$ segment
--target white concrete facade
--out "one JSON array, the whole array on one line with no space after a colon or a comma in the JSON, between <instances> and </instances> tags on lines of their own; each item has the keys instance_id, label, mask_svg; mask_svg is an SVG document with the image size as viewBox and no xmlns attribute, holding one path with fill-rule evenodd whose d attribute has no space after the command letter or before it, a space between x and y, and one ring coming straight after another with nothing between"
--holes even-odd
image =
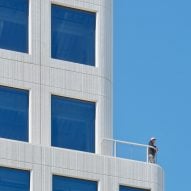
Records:
<instances>
[{"instance_id":1,"label":"white concrete facade","mask_svg":"<svg viewBox=\"0 0 191 191\"><path fill-rule=\"evenodd\" d=\"M0 49L0 85L25 89L30 91L29 121L29 143L27 143L0 138L0 166L31 170L31 191L52 191L52 176L53 174L98 181L99 187L99 191L119 191L119 185L124 185L146 189L151 189L151 191L163 191L163 170L157 165L149 164L141 162L115 158L101 155L101 144L103 137L112 138L113 129L112 124L112 71L112 0L30 0L29 35L29 54ZM51 57L51 3L96 12L96 65L95 67L53 59ZM59 95L84 100L96 102L96 152L95 154L51 147L51 94Z\"/></svg>"}]
</instances>

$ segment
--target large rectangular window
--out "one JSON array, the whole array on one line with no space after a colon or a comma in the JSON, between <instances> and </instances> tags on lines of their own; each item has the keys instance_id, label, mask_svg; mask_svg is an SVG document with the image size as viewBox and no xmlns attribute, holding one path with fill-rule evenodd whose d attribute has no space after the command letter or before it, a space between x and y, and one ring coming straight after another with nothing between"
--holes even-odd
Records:
<instances>
[{"instance_id":1,"label":"large rectangular window","mask_svg":"<svg viewBox=\"0 0 191 191\"><path fill-rule=\"evenodd\" d=\"M125 186L120 186L120 191L149 191L151 190L137 188Z\"/></svg>"},{"instance_id":2,"label":"large rectangular window","mask_svg":"<svg viewBox=\"0 0 191 191\"><path fill-rule=\"evenodd\" d=\"M65 7L56 5L52 5L51 10L52 11L51 16L51 54L52 58L64 60L87 65L95 66L95 37L96 17L96 13Z\"/></svg>"},{"instance_id":3,"label":"large rectangular window","mask_svg":"<svg viewBox=\"0 0 191 191\"><path fill-rule=\"evenodd\" d=\"M0 87L0 137L17 140L24 141L28 141L28 118L29 98L29 92L25 90L18 89L1 86Z\"/></svg>"},{"instance_id":4,"label":"large rectangular window","mask_svg":"<svg viewBox=\"0 0 191 191\"><path fill-rule=\"evenodd\" d=\"M65 148L83 151L90 152L95 152L95 103L89 102L68 98L56 96L52 96L51 111L52 124L51 125L51 142L52 146L60 147Z\"/></svg>"},{"instance_id":5,"label":"large rectangular window","mask_svg":"<svg viewBox=\"0 0 191 191\"><path fill-rule=\"evenodd\" d=\"M0 191L30 191L30 171L21 170L8 168L4 167L0 167Z\"/></svg>"},{"instance_id":6,"label":"large rectangular window","mask_svg":"<svg viewBox=\"0 0 191 191\"><path fill-rule=\"evenodd\" d=\"M54 174L53 179L53 191L97 191L97 182L95 181L84 180L80 179L65 177L59 176L55 176Z\"/></svg>"},{"instance_id":7,"label":"large rectangular window","mask_svg":"<svg viewBox=\"0 0 191 191\"><path fill-rule=\"evenodd\" d=\"M0 48L5 49L22 52L28 52L28 20L29 10L28 0L0 0Z\"/></svg>"}]
</instances>

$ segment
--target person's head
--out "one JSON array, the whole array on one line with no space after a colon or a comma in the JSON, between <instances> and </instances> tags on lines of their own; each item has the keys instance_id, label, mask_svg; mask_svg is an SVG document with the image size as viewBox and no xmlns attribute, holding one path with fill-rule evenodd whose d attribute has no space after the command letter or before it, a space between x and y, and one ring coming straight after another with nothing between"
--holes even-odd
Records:
<instances>
[{"instance_id":1,"label":"person's head","mask_svg":"<svg viewBox=\"0 0 191 191\"><path fill-rule=\"evenodd\" d=\"M154 144L156 142L156 138L155 137L151 137L150 141Z\"/></svg>"}]
</instances>

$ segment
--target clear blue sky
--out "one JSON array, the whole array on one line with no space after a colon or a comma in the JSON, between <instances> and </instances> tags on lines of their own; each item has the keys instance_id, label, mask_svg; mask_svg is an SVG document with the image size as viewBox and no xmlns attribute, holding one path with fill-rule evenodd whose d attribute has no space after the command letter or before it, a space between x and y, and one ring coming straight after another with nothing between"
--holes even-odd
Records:
<instances>
[{"instance_id":1,"label":"clear blue sky","mask_svg":"<svg viewBox=\"0 0 191 191\"><path fill-rule=\"evenodd\" d=\"M191 173L191 0L113 0L114 2L114 99L114 135L116 139L131 141L146 144L151 136L157 137L157 144L159 148L159 154L158 158L159 164L165 169L165 183L166 191L186 191L190 190Z\"/></svg>"}]
</instances>

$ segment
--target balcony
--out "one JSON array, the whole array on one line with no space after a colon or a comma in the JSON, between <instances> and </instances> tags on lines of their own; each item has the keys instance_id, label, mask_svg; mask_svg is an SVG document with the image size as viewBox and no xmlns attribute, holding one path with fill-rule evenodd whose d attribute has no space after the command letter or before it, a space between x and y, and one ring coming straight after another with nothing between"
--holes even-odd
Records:
<instances>
[{"instance_id":1,"label":"balcony","mask_svg":"<svg viewBox=\"0 0 191 191\"><path fill-rule=\"evenodd\" d=\"M109 191L118 191L119 185L127 185L136 188L143 188L143 190L162 191L164 190L164 170L158 165L148 163L147 155L148 145L145 145L109 139L104 139L102 143L102 150L103 154L97 154L73 150L48 146L46 145L37 145L29 143L7 139L0 138L0 166L19 169L28 170L32 171L35 178L35 182L34 185L39 185L36 190L40 190L44 185L44 190L51 191L51 184L46 184L51 179L52 175L57 175L82 179L99 181L101 190ZM43 179L45 183L41 183Z\"/></svg>"},{"instance_id":2,"label":"balcony","mask_svg":"<svg viewBox=\"0 0 191 191\"><path fill-rule=\"evenodd\" d=\"M102 149L101 154L103 155L115 157L120 158L128 159L133 160L140 161L148 163L149 161L148 153L148 149L151 148L156 149L153 147L148 145L136 143L124 141L116 140L112 139L104 138L102 142ZM155 158L155 163L157 163L157 152Z\"/></svg>"}]
</instances>

